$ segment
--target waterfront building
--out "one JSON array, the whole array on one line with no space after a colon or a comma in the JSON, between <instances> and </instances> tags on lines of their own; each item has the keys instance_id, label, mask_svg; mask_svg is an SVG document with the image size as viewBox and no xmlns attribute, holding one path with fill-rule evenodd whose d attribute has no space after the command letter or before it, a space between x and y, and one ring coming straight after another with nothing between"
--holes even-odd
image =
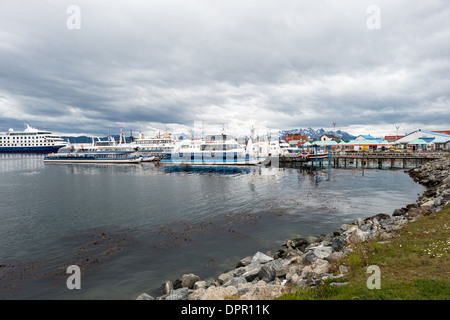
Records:
<instances>
[{"instance_id":1,"label":"waterfront building","mask_svg":"<svg viewBox=\"0 0 450 320\"><path fill-rule=\"evenodd\" d=\"M374 140L379 141L376 138L370 135L360 135L353 140L355 140L359 141Z\"/></svg>"},{"instance_id":2,"label":"waterfront building","mask_svg":"<svg viewBox=\"0 0 450 320\"><path fill-rule=\"evenodd\" d=\"M341 138L337 137L333 136L335 135L327 134L322 134L324 135L320 136L319 141L333 141L338 142L342 140Z\"/></svg>"},{"instance_id":3,"label":"waterfront building","mask_svg":"<svg viewBox=\"0 0 450 320\"><path fill-rule=\"evenodd\" d=\"M415 140L420 139L424 141L429 145L426 149L435 150L450 150L450 135L438 132L428 131L424 131L419 129L419 130L414 131L395 141L395 145L402 148L412 148L407 145L416 145L410 142Z\"/></svg>"}]
</instances>

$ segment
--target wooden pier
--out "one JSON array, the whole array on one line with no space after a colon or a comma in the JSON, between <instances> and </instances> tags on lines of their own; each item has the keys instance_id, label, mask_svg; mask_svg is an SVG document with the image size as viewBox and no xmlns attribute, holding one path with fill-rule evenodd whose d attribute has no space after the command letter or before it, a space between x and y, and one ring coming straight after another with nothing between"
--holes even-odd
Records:
<instances>
[{"instance_id":1,"label":"wooden pier","mask_svg":"<svg viewBox=\"0 0 450 320\"><path fill-rule=\"evenodd\" d=\"M390 169L396 168L403 169L408 169L417 167L429 161L444 157L450 155L449 152L430 151L420 152L417 151L413 152L376 151L332 151L331 156L327 159L315 159L305 160L295 154L288 154L279 158L280 165L281 164L304 166L323 167L346 168L367 168Z\"/></svg>"}]
</instances>

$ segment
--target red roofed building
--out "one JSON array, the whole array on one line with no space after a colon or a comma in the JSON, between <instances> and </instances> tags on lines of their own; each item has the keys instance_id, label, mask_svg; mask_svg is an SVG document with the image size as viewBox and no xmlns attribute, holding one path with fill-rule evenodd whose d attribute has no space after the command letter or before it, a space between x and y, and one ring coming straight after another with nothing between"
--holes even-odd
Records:
<instances>
[{"instance_id":1,"label":"red roofed building","mask_svg":"<svg viewBox=\"0 0 450 320\"><path fill-rule=\"evenodd\" d=\"M441 133L445 134L450 135L450 130L446 130L444 131L433 131L431 132Z\"/></svg>"},{"instance_id":2,"label":"red roofed building","mask_svg":"<svg viewBox=\"0 0 450 320\"><path fill-rule=\"evenodd\" d=\"M385 138L385 140L390 142L393 141L394 141L403 137L405 136L401 135L388 135L390 136L385 136L384 140Z\"/></svg>"},{"instance_id":3,"label":"red roofed building","mask_svg":"<svg viewBox=\"0 0 450 320\"><path fill-rule=\"evenodd\" d=\"M288 142L291 140L306 141L310 140L309 139L309 136L305 136L300 134L287 133L285 136L285 141Z\"/></svg>"}]
</instances>

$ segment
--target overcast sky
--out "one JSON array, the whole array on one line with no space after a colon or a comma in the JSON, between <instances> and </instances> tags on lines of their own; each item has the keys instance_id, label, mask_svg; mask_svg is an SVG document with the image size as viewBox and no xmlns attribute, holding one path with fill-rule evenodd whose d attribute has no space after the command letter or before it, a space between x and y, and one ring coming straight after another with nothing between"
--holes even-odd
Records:
<instances>
[{"instance_id":1,"label":"overcast sky","mask_svg":"<svg viewBox=\"0 0 450 320\"><path fill-rule=\"evenodd\" d=\"M450 2L446 0L408 1L352 0L307 1L297 0L126 0L52 0L0 0L0 131L23 128L23 122L58 133L118 134L119 129L148 132L166 127L172 132L186 132L197 123L203 123L203 131L216 131L226 127L229 133L249 134L252 124L258 131L296 128L333 129L333 125L352 134L370 134L377 136L395 133L398 125L400 134L416 130L450 130ZM76 5L80 12L72 11L70 5Z\"/></svg>"}]
</instances>

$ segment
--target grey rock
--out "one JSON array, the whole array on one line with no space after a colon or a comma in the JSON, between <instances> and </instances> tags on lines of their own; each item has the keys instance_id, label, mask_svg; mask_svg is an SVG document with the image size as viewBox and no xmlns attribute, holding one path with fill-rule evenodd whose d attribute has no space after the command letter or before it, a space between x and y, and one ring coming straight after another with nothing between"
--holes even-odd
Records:
<instances>
[{"instance_id":1,"label":"grey rock","mask_svg":"<svg viewBox=\"0 0 450 320\"><path fill-rule=\"evenodd\" d=\"M341 236L338 236L333 239L331 246L334 252L335 251L341 251L346 245L345 237Z\"/></svg>"},{"instance_id":2,"label":"grey rock","mask_svg":"<svg viewBox=\"0 0 450 320\"><path fill-rule=\"evenodd\" d=\"M363 231L359 229L355 229L347 239L347 241L354 244L366 241L368 238L368 233Z\"/></svg>"},{"instance_id":3,"label":"grey rock","mask_svg":"<svg viewBox=\"0 0 450 320\"><path fill-rule=\"evenodd\" d=\"M258 274L258 278L268 283L275 280L276 276L276 272L275 268L269 265L263 265L261 268L260 272Z\"/></svg>"},{"instance_id":4,"label":"grey rock","mask_svg":"<svg viewBox=\"0 0 450 320\"><path fill-rule=\"evenodd\" d=\"M331 265L328 261L321 259L316 259L312 265L313 271L316 275L319 275L328 273L331 266Z\"/></svg>"},{"instance_id":5,"label":"grey rock","mask_svg":"<svg viewBox=\"0 0 450 320\"><path fill-rule=\"evenodd\" d=\"M313 250L315 256L320 259L324 259L325 258L333 252L333 248L330 246L319 246L312 249L312 252Z\"/></svg>"},{"instance_id":6,"label":"grey rock","mask_svg":"<svg viewBox=\"0 0 450 320\"><path fill-rule=\"evenodd\" d=\"M381 213L374 215L365 219L365 221L370 220L373 222L375 221L373 220L377 220L377 222L378 222L384 219L388 219L391 217L387 214Z\"/></svg>"},{"instance_id":7,"label":"grey rock","mask_svg":"<svg viewBox=\"0 0 450 320\"><path fill-rule=\"evenodd\" d=\"M244 267L250 264L252 260L253 256L248 256L242 259L237 263L236 268L243 267Z\"/></svg>"},{"instance_id":8,"label":"grey rock","mask_svg":"<svg viewBox=\"0 0 450 320\"><path fill-rule=\"evenodd\" d=\"M435 203L434 199L431 199L427 201L421 205L421 207L427 209L431 209L435 204Z\"/></svg>"},{"instance_id":9,"label":"grey rock","mask_svg":"<svg viewBox=\"0 0 450 320\"><path fill-rule=\"evenodd\" d=\"M442 184L449 184L450 182L450 175L448 176L444 179L443 178Z\"/></svg>"},{"instance_id":10,"label":"grey rock","mask_svg":"<svg viewBox=\"0 0 450 320\"><path fill-rule=\"evenodd\" d=\"M240 267L236 269L232 272L234 277L238 277L241 276L247 271L245 267Z\"/></svg>"},{"instance_id":11,"label":"grey rock","mask_svg":"<svg viewBox=\"0 0 450 320\"><path fill-rule=\"evenodd\" d=\"M345 256L343 252L337 251L339 252L334 252L329 255L325 258L328 262L333 263L337 263L342 260Z\"/></svg>"},{"instance_id":12,"label":"grey rock","mask_svg":"<svg viewBox=\"0 0 450 320\"><path fill-rule=\"evenodd\" d=\"M177 289L170 292L165 298L165 300L187 300L187 299L189 295L189 289L185 287L186 288Z\"/></svg>"},{"instance_id":13,"label":"grey rock","mask_svg":"<svg viewBox=\"0 0 450 320\"><path fill-rule=\"evenodd\" d=\"M364 220L360 218L356 219L353 223L353 224L358 226L359 227L360 227L364 224Z\"/></svg>"},{"instance_id":14,"label":"grey rock","mask_svg":"<svg viewBox=\"0 0 450 320\"><path fill-rule=\"evenodd\" d=\"M269 266L273 268L276 271L282 268L284 265L288 260L282 259L284 260L279 259L271 261L270 261L263 265L265 266Z\"/></svg>"},{"instance_id":15,"label":"grey rock","mask_svg":"<svg viewBox=\"0 0 450 320\"><path fill-rule=\"evenodd\" d=\"M339 265L339 271L341 274L345 274L349 272L349 268L346 266L341 265L340 267Z\"/></svg>"},{"instance_id":16,"label":"grey rock","mask_svg":"<svg viewBox=\"0 0 450 320\"><path fill-rule=\"evenodd\" d=\"M234 273L234 271L231 271L224 273L218 276L217 281L218 279L219 284L221 284L225 283L230 280L235 276Z\"/></svg>"},{"instance_id":17,"label":"grey rock","mask_svg":"<svg viewBox=\"0 0 450 320\"><path fill-rule=\"evenodd\" d=\"M200 277L191 273L192 274L187 274L183 275L181 280L182 282L182 287L187 287L185 288L193 289L196 282L201 280Z\"/></svg>"},{"instance_id":18,"label":"grey rock","mask_svg":"<svg viewBox=\"0 0 450 320\"><path fill-rule=\"evenodd\" d=\"M324 236L326 237L323 238L323 242L329 242L331 244L332 241L334 236L332 236L334 235L330 233Z\"/></svg>"},{"instance_id":19,"label":"grey rock","mask_svg":"<svg viewBox=\"0 0 450 320\"><path fill-rule=\"evenodd\" d=\"M174 288L173 289L173 285L171 281L167 281L163 283L160 288L161 288L161 291L163 295L170 293Z\"/></svg>"},{"instance_id":20,"label":"grey rock","mask_svg":"<svg viewBox=\"0 0 450 320\"><path fill-rule=\"evenodd\" d=\"M308 236L306 239L306 244L311 245L309 244L317 243L319 240L319 238L314 236Z\"/></svg>"},{"instance_id":21,"label":"grey rock","mask_svg":"<svg viewBox=\"0 0 450 320\"><path fill-rule=\"evenodd\" d=\"M328 284L331 286L336 286L336 287L348 285L350 283L348 282L333 282Z\"/></svg>"},{"instance_id":22,"label":"grey rock","mask_svg":"<svg viewBox=\"0 0 450 320\"><path fill-rule=\"evenodd\" d=\"M242 276L249 282L253 281L258 275L261 269L261 264L257 263L252 263L246 267L246 271Z\"/></svg>"},{"instance_id":23,"label":"grey rock","mask_svg":"<svg viewBox=\"0 0 450 320\"><path fill-rule=\"evenodd\" d=\"M235 277L226 282L223 286L233 286L237 287L239 283L240 284L244 284L247 283L247 279L246 281L245 277Z\"/></svg>"},{"instance_id":24,"label":"grey rock","mask_svg":"<svg viewBox=\"0 0 450 320\"><path fill-rule=\"evenodd\" d=\"M406 214L406 211L403 209L395 209L392 215L393 217L398 216L402 216Z\"/></svg>"},{"instance_id":25,"label":"grey rock","mask_svg":"<svg viewBox=\"0 0 450 320\"><path fill-rule=\"evenodd\" d=\"M208 287L208 283L205 281L197 281L194 285L193 289L195 290L202 289L206 289Z\"/></svg>"},{"instance_id":26,"label":"grey rock","mask_svg":"<svg viewBox=\"0 0 450 320\"><path fill-rule=\"evenodd\" d=\"M273 260L273 258L263 253L259 252L257 252L253 257L250 264L255 263L263 264L265 263Z\"/></svg>"},{"instance_id":27,"label":"grey rock","mask_svg":"<svg viewBox=\"0 0 450 320\"><path fill-rule=\"evenodd\" d=\"M306 245L306 239L302 238L295 238L297 239L292 239L287 241L286 246L289 248L298 248L302 246L302 245Z\"/></svg>"},{"instance_id":28,"label":"grey rock","mask_svg":"<svg viewBox=\"0 0 450 320\"><path fill-rule=\"evenodd\" d=\"M304 254L302 258L302 262L306 265L311 265L318 257L315 255L313 250L310 250Z\"/></svg>"},{"instance_id":29,"label":"grey rock","mask_svg":"<svg viewBox=\"0 0 450 320\"><path fill-rule=\"evenodd\" d=\"M143 293L139 295L136 299L137 300L155 300L155 298L145 293Z\"/></svg>"},{"instance_id":30,"label":"grey rock","mask_svg":"<svg viewBox=\"0 0 450 320\"><path fill-rule=\"evenodd\" d=\"M173 284L173 289L178 289L182 288L182 281L180 279L176 279L172 284Z\"/></svg>"}]
</instances>

